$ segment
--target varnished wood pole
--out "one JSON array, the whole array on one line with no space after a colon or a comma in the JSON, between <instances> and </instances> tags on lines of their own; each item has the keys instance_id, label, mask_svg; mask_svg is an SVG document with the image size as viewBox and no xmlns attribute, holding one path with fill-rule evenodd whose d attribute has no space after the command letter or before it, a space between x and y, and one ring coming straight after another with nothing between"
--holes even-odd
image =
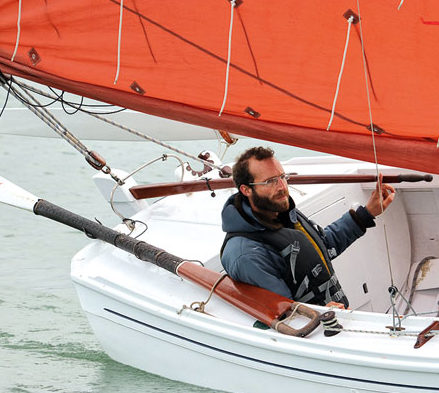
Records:
<instances>
[{"instance_id":1,"label":"varnished wood pole","mask_svg":"<svg viewBox=\"0 0 439 393\"><path fill-rule=\"evenodd\" d=\"M222 179L207 179L191 181L168 183L160 183L148 185L141 185L130 188L130 191L135 199L142 199L168 196L178 194L203 191L211 191L235 187L232 178L224 178ZM376 182L378 178L374 175L289 175L288 184L324 184L347 183L355 183ZM402 174L398 175L391 175L383 176L383 183L398 183L405 182L432 181L432 175Z\"/></svg>"}]
</instances>

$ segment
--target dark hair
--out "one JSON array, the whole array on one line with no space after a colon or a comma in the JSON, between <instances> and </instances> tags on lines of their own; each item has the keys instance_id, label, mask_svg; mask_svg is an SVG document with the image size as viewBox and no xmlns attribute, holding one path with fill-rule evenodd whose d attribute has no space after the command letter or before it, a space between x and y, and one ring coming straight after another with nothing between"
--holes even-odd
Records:
<instances>
[{"instance_id":1,"label":"dark hair","mask_svg":"<svg viewBox=\"0 0 439 393\"><path fill-rule=\"evenodd\" d=\"M254 181L254 177L249 171L248 165L248 161L250 158L254 158L259 161L270 158L274 157L274 151L270 148L266 148L259 146L261 147L254 147L247 150L239 156L236 162L233 167L233 178L235 185L239 190L241 184L247 185Z\"/></svg>"}]
</instances>

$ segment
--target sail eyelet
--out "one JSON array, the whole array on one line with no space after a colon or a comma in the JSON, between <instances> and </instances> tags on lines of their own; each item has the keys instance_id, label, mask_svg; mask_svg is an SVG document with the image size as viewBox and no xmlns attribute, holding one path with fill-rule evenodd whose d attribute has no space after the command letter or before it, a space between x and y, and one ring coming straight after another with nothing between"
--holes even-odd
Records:
<instances>
[{"instance_id":1,"label":"sail eyelet","mask_svg":"<svg viewBox=\"0 0 439 393\"><path fill-rule=\"evenodd\" d=\"M243 111L245 112L251 116L255 118L259 118L261 115L260 113L250 107L248 107Z\"/></svg>"},{"instance_id":2,"label":"sail eyelet","mask_svg":"<svg viewBox=\"0 0 439 393\"><path fill-rule=\"evenodd\" d=\"M133 81L130 86L131 89L137 93L141 95L143 95L145 94L145 90L135 81Z\"/></svg>"},{"instance_id":3,"label":"sail eyelet","mask_svg":"<svg viewBox=\"0 0 439 393\"><path fill-rule=\"evenodd\" d=\"M41 58L35 48L31 48L28 52L28 55L31 61L34 66L38 64L41 60Z\"/></svg>"}]
</instances>

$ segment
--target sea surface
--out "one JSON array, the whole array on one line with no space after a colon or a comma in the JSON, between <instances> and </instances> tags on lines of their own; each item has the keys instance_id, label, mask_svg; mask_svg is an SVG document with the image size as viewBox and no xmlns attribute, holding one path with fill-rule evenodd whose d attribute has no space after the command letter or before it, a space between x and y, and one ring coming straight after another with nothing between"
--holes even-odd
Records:
<instances>
[{"instance_id":1,"label":"sea surface","mask_svg":"<svg viewBox=\"0 0 439 393\"><path fill-rule=\"evenodd\" d=\"M88 239L81 233L23 210L0 204L0 393L52 392L75 393L79 392L114 393L214 392L210 390L173 381L126 366L111 360L103 351L92 332L82 311L70 279L70 260L75 253L88 243ZM108 226L114 226L118 221L108 205L94 186L92 175L96 173L70 145L60 139L0 135L0 175L38 196L91 219L96 218ZM112 142L84 141L85 145L105 157L109 166L130 171L144 163L170 151L149 142ZM224 161L231 162L245 148L255 145L272 146L280 159L317 154L300 149L247 140L241 140L227 151ZM178 161L170 160L154 164L138 175L143 182L175 181L174 171ZM218 141L179 142L174 145L196 155L204 149L218 150ZM200 168L201 164L193 163L193 167Z\"/></svg>"}]
</instances>

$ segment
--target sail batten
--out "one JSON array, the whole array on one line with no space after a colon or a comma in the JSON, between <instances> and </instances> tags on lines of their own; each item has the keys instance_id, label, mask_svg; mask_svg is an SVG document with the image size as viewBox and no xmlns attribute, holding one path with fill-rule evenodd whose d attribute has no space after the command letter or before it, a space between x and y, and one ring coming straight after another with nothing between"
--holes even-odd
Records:
<instances>
[{"instance_id":1,"label":"sail batten","mask_svg":"<svg viewBox=\"0 0 439 393\"><path fill-rule=\"evenodd\" d=\"M20 36L14 60L10 61L17 43L17 2L1 4L0 70L64 90L149 114L256 138L373 162L369 112L364 81L363 55L358 27L353 25L331 129L326 133L338 77L341 57L346 40L346 10L356 12L357 2L353 0L292 2L281 0L273 4L263 1L242 2L235 11L237 16L232 39L233 54L230 64L227 103L220 119L218 115L224 94L224 72L227 61L230 3L226 1L205 2L164 0L159 3L109 0L79 0L73 3L50 3L40 0L30 0L22 3L20 22ZM439 55L433 50L439 43L439 27L433 22L439 19L439 3L429 0L407 3L399 11L393 2L371 0L362 4L361 14L365 56L379 163L439 173L439 151L436 144L439 136L439 74L437 70ZM119 32L121 9L123 6L123 25ZM113 83L118 69L117 85Z\"/></svg>"}]
</instances>

